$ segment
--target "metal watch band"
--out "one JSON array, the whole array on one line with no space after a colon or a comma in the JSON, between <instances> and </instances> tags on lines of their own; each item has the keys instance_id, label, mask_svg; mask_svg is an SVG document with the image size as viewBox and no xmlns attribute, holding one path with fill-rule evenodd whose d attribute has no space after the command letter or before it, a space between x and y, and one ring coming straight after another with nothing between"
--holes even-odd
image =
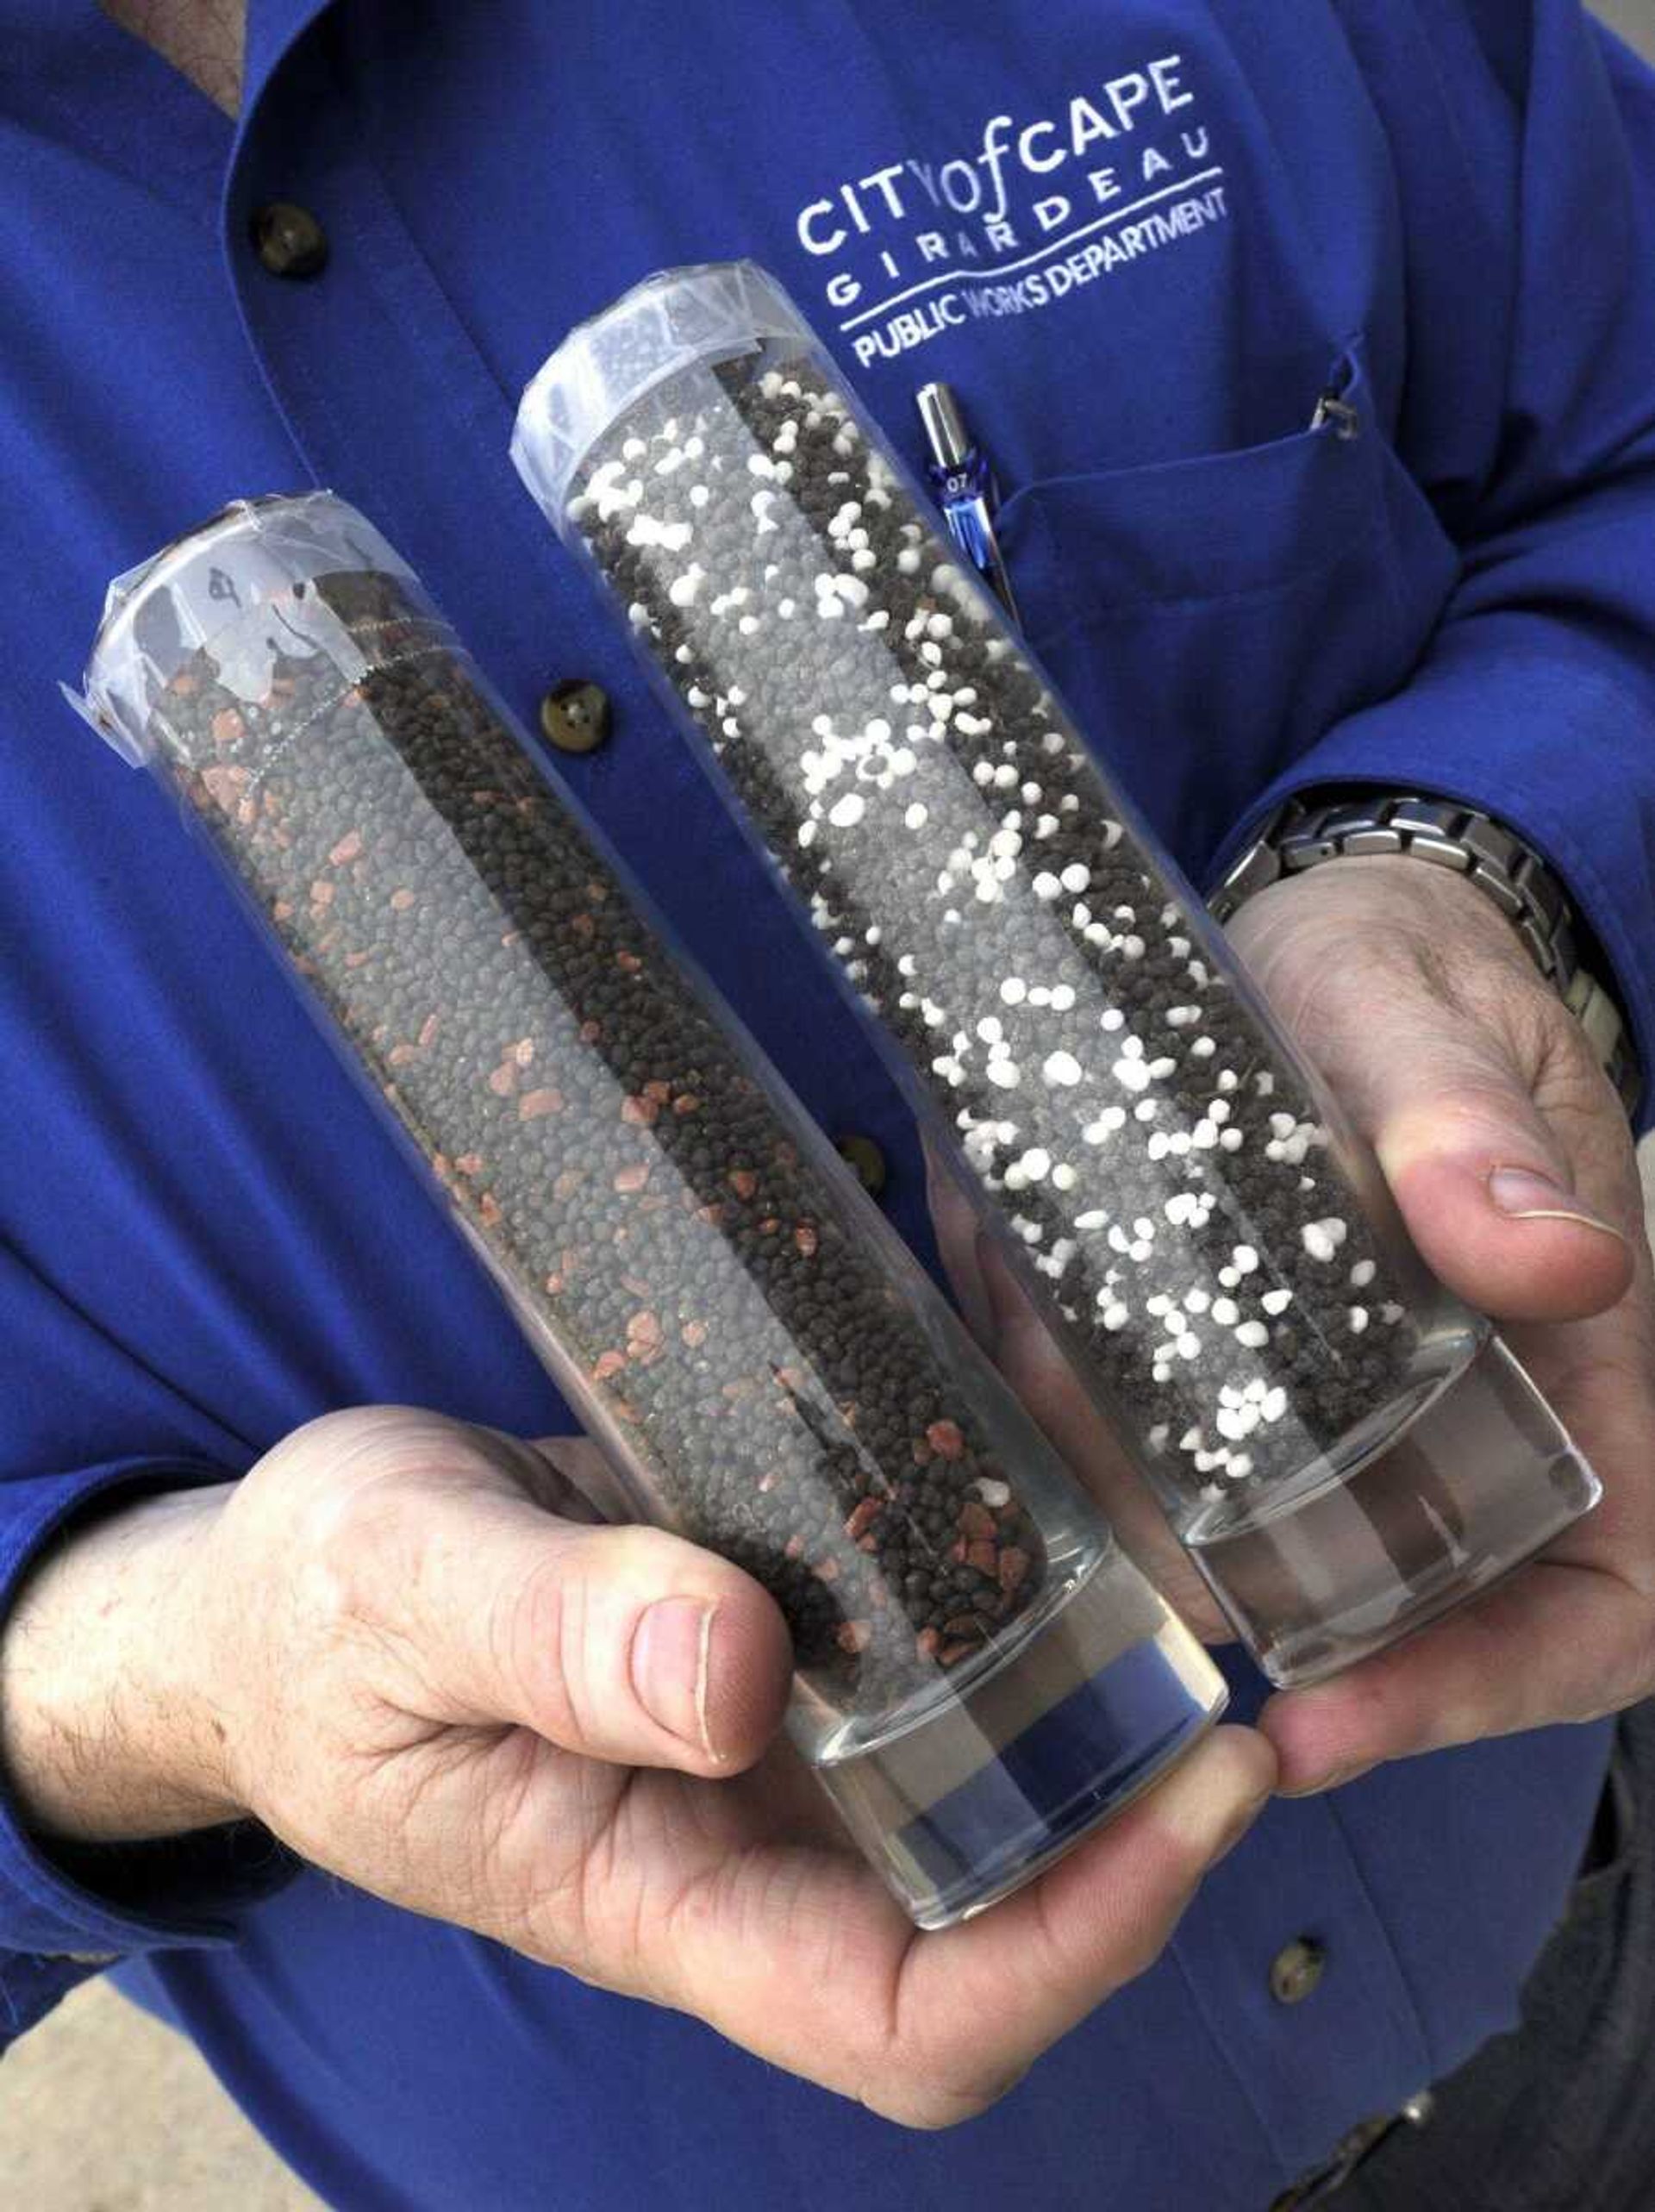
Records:
<instances>
[{"instance_id":1,"label":"metal watch band","mask_svg":"<svg viewBox=\"0 0 1655 2212\"><path fill-rule=\"evenodd\" d=\"M1556 874L1531 848L1488 815L1469 807L1417 795L1322 796L1290 800L1272 815L1224 878L1208 903L1216 920L1226 923L1246 900L1278 879L1337 858L1406 854L1468 877L1508 917L1540 973L1581 1022L1596 1055L1630 1114L1641 1097L1642 1074L1614 996L1581 960L1577 916Z\"/></svg>"}]
</instances>

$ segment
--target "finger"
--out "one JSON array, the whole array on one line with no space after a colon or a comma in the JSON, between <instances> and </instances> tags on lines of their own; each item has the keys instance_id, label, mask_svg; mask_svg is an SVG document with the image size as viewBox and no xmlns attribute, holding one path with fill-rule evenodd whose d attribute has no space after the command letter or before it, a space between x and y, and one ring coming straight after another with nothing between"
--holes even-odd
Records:
<instances>
[{"instance_id":1,"label":"finger","mask_svg":"<svg viewBox=\"0 0 1655 2212\"><path fill-rule=\"evenodd\" d=\"M788 1634L775 1603L756 1582L721 1559L659 1528L579 1525L556 1519L529 1501L501 1492L434 1499L423 1519L404 1602L405 1641L445 1719L457 1723L523 1725L563 1749L607 1760L718 1777L751 1765L775 1734L785 1702L792 1661Z\"/></svg>"},{"instance_id":2,"label":"finger","mask_svg":"<svg viewBox=\"0 0 1655 2212\"><path fill-rule=\"evenodd\" d=\"M924 1147L928 1209L945 1270L965 1320L977 1340L994 1351L994 1318L984 1277L990 1240L979 1227L977 1209L955 1174L942 1163L928 1140Z\"/></svg>"},{"instance_id":3,"label":"finger","mask_svg":"<svg viewBox=\"0 0 1655 2212\"><path fill-rule=\"evenodd\" d=\"M1332 1786L1378 1761L1545 1724L1590 1718L1632 1703L1655 1684L1655 1497L1645 1472L1655 1424L1655 1340L1645 1253L1639 1257L1644 1285L1609 1313L1579 1322L1513 1329L1509 1340L1550 1398L1579 1450L1605 1480L1597 1509L1557 1539L1538 1559L1466 1609L1335 1681L1273 1698L1260 1719L1283 1758L1283 1787L1298 1795Z\"/></svg>"},{"instance_id":4,"label":"finger","mask_svg":"<svg viewBox=\"0 0 1655 2212\"><path fill-rule=\"evenodd\" d=\"M1632 1278L1632 1252L1623 1234L1577 1192L1571 1168L1513 1071L1480 1068L1469 1051L1429 1079L1425 1068L1402 1061L1390 1072L1381 1097L1374 1138L1380 1161L1418 1250L1440 1279L1473 1306L1501 1320L1564 1322L1604 1311L1623 1296Z\"/></svg>"},{"instance_id":5,"label":"finger","mask_svg":"<svg viewBox=\"0 0 1655 2212\"><path fill-rule=\"evenodd\" d=\"M1150 1968L1167 1942L1207 1871L1238 1843L1269 1801L1277 1772L1273 1753L1251 1728L1221 1727L1149 1795L1026 1890L989 1914L915 1946L910 1953L900 2024L911 2040L940 2016L949 2019L947 2083L956 2084L965 2109L999 2094L1115 1990ZM985 2038L982 2023L996 2023Z\"/></svg>"},{"instance_id":6,"label":"finger","mask_svg":"<svg viewBox=\"0 0 1655 2212\"><path fill-rule=\"evenodd\" d=\"M1632 1274L1632 1251L1621 1230L1583 1197L1552 1125L1537 1108L1523 1072L1494 1030L1470 1021L1438 997L1404 979L1377 1021L1366 990L1324 991L1316 1003L1316 1053L1355 1121L1369 1137L1417 1249L1438 1278L1474 1307L1502 1320L1568 1320L1604 1310L1622 1297Z\"/></svg>"},{"instance_id":7,"label":"finger","mask_svg":"<svg viewBox=\"0 0 1655 2212\"><path fill-rule=\"evenodd\" d=\"M722 1856L690 1885L671 1922L671 1984L665 1996L761 2055L910 2127L943 2128L986 2108L1062 2034L1155 1958L1207 1868L1237 1840L1267 1799L1276 1770L1270 1749L1250 1730L1219 1729L1151 1794L1021 1893L977 1918L938 1934L919 1934L869 1871L851 1858L809 1850Z\"/></svg>"},{"instance_id":8,"label":"finger","mask_svg":"<svg viewBox=\"0 0 1655 2212\"><path fill-rule=\"evenodd\" d=\"M1371 1140L1421 1253L1441 1279L1471 1304L1502 1319L1564 1320L1606 1309L1625 1292L1631 1265L1619 1213L1605 1217L1582 1180L1599 1133L1616 1121L1612 1098L1574 1026L1533 972L1507 927L1474 887L1404 859L1344 859L1274 885L1243 907L1231 932L1279 1012L1322 1071L1358 1129Z\"/></svg>"},{"instance_id":9,"label":"finger","mask_svg":"<svg viewBox=\"0 0 1655 2212\"><path fill-rule=\"evenodd\" d=\"M1276 1695L1265 1707L1258 1724L1277 1750L1283 1794L1307 1795L1338 1786L1383 1761L1554 1723L1591 1719L1631 1703L1648 1687L1650 1598L1629 1584L1597 1568L1541 1559L1469 1609L1329 1683Z\"/></svg>"}]
</instances>

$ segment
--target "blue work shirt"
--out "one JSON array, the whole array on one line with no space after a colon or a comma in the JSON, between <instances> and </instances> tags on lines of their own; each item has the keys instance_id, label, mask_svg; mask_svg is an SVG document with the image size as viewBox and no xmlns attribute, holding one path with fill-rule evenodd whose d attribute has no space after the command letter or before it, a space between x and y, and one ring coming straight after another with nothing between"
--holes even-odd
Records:
<instances>
[{"instance_id":1,"label":"blue work shirt","mask_svg":"<svg viewBox=\"0 0 1655 2212\"><path fill-rule=\"evenodd\" d=\"M642 684L624 640L530 505L506 457L518 389L567 327L659 266L750 254L790 287L894 439L913 449L916 384L951 380L1000 463L1006 547L1027 630L1114 768L1198 878L1282 790L1351 779L1460 797L1505 818L1558 867L1596 934L1651 1062L1655 690L1655 99L1649 79L1568 0L786 1L253 1L239 125L83 0L0 0L0 1597L66 1514L126 1487L224 1478L321 1409L390 1399L534 1434L569 1419L494 1295L322 1040L203 851L53 696L84 659L107 578L236 496L328 483L380 523L526 719L553 681L591 678L615 703L609 744L559 766L825 1125L885 1148L892 1218L924 1247L923 1184L896 1099L814 951ZM1396 1765L1321 1801L1277 1803L1207 1883L1159 1965L1069 2036L989 2115L944 2136L912 2135L746 2056L691 2019L610 1995L222 1835L89 1862L47 1857L0 1808L0 2021L21 2031L99 1955L191 2035L261 2129L328 2200L358 2212L793 2203L913 2212L1029 2203L1046 2212L1258 2212L1358 2117L1394 2107L1513 2020L1521 1982L1563 1902L1603 1775L1603 1728L1552 1730ZM272 274L249 246L251 217L273 198L313 209L331 251L308 282ZM1321 1983L1293 2008L1270 1995L1271 1959L1304 1934L1326 1946ZM1354 440L1308 427L1330 387L1358 412Z\"/></svg>"}]
</instances>

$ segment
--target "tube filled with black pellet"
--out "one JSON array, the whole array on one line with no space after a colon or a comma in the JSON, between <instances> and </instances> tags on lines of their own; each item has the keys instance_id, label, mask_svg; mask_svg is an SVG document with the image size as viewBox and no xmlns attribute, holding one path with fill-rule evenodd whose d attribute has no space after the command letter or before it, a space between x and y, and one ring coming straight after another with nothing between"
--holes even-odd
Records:
<instances>
[{"instance_id":1,"label":"tube filled with black pellet","mask_svg":"<svg viewBox=\"0 0 1655 2212\"><path fill-rule=\"evenodd\" d=\"M926 1127L1252 1651L1277 1682L1310 1681L1393 1640L1508 1572L1596 1502L1594 1476L1503 1343L1431 1278L1410 1246L1371 1157L1250 984L1191 888L1106 771L1109 731L1085 739L833 359L772 279L743 262L653 278L566 338L525 391L512 450L551 522L611 597L704 764L795 893L799 911L865 1014Z\"/></svg>"},{"instance_id":2,"label":"tube filled with black pellet","mask_svg":"<svg viewBox=\"0 0 1655 2212\"><path fill-rule=\"evenodd\" d=\"M422 1165L571 1406L609 1453L636 1513L720 1551L771 1592L792 1631L796 1665L790 1731L867 1855L919 1923L939 1927L1005 1895L1165 1770L1223 1709L1222 1681L1196 1640L1118 1549L1109 1528L757 1048L684 959L596 834L559 792L407 566L361 516L327 493L238 504L113 584L78 703L97 729L163 780L209 841L390 1128Z\"/></svg>"}]
</instances>

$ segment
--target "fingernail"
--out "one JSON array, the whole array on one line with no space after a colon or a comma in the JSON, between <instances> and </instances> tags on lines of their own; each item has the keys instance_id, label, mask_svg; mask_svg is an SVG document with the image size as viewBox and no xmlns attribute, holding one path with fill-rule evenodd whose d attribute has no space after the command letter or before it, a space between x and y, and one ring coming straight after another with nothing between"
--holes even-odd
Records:
<instances>
[{"instance_id":1,"label":"fingernail","mask_svg":"<svg viewBox=\"0 0 1655 2212\"><path fill-rule=\"evenodd\" d=\"M633 1635L630 1666L634 1690L644 1708L660 1727L715 1759L719 1756L711 1739L707 1714L711 1640L717 1605L688 1598L656 1601L645 1611Z\"/></svg>"},{"instance_id":2,"label":"fingernail","mask_svg":"<svg viewBox=\"0 0 1655 2212\"><path fill-rule=\"evenodd\" d=\"M1496 1169L1488 1178L1490 1195L1498 1210L1515 1220L1556 1219L1573 1222L1626 1241L1622 1232L1587 1209L1575 1195L1543 1175L1528 1169L1502 1167Z\"/></svg>"}]
</instances>

